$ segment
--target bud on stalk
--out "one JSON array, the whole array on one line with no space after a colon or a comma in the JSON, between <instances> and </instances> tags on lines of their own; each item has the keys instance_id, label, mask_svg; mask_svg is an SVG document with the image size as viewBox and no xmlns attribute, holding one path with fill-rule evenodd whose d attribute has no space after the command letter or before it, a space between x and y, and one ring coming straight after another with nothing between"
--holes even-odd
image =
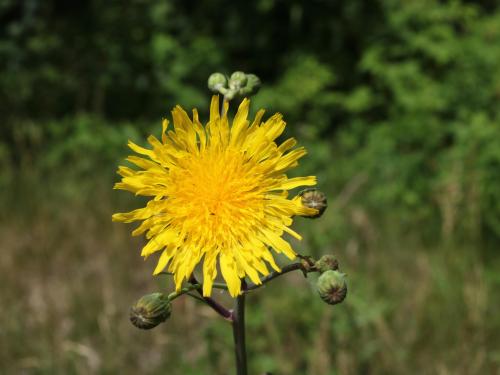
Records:
<instances>
[{"instance_id":1,"label":"bud on stalk","mask_svg":"<svg viewBox=\"0 0 500 375\"><path fill-rule=\"evenodd\" d=\"M166 296L161 293L152 293L143 296L131 307L130 314L130 319L133 325L141 329L152 329L169 318L171 314L171 303L167 296Z\"/></svg>"},{"instance_id":2,"label":"bud on stalk","mask_svg":"<svg viewBox=\"0 0 500 375\"><path fill-rule=\"evenodd\" d=\"M328 255L323 255L315 264L315 268L321 273L323 273L329 270L338 270L338 262L334 255L326 254Z\"/></svg>"},{"instance_id":3,"label":"bud on stalk","mask_svg":"<svg viewBox=\"0 0 500 375\"><path fill-rule=\"evenodd\" d=\"M246 85L247 81L247 76L244 72L238 71L237 71L233 73L232 74L229 80L229 88L234 90L238 90Z\"/></svg>"},{"instance_id":4,"label":"bud on stalk","mask_svg":"<svg viewBox=\"0 0 500 375\"><path fill-rule=\"evenodd\" d=\"M323 301L329 304L334 305L342 302L345 298L347 294L347 287L345 279L346 275L338 271L334 270L329 270L323 273L322 273L317 282L317 289L319 294Z\"/></svg>"},{"instance_id":5,"label":"bud on stalk","mask_svg":"<svg viewBox=\"0 0 500 375\"><path fill-rule=\"evenodd\" d=\"M315 209L319 212L317 214L306 217L311 218L318 218L322 216L327 207L327 199L324 193L319 190L314 188L309 188L311 189L306 189L299 193L299 195L301 198L302 205L306 207Z\"/></svg>"},{"instance_id":6,"label":"bud on stalk","mask_svg":"<svg viewBox=\"0 0 500 375\"><path fill-rule=\"evenodd\" d=\"M227 79L225 75L221 73L214 73L209 76L208 81L208 86L211 91L215 93L219 93L222 89L226 88L227 84Z\"/></svg>"}]
</instances>

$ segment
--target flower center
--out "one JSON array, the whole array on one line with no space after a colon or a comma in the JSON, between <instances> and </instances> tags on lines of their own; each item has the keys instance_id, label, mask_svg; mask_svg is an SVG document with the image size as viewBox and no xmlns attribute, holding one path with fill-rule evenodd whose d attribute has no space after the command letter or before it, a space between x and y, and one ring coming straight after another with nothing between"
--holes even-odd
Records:
<instances>
[{"instance_id":1,"label":"flower center","mask_svg":"<svg viewBox=\"0 0 500 375\"><path fill-rule=\"evenodd\" d=\"M264 208L263 191L259 186L261 178L255 169L256 163L245 159L243 153L230 149L218 150L208 149L198 155L194 155L179 162L179 168L171 172L171 185L175 186L175 194L169 194L175 207L176 213L181 215L183 222L183 227L191 231L196 227L202 226L210 231L206 236L229 236L236 233L242 234L243 230L263 217Z\"/></svg>"}]
</instances>

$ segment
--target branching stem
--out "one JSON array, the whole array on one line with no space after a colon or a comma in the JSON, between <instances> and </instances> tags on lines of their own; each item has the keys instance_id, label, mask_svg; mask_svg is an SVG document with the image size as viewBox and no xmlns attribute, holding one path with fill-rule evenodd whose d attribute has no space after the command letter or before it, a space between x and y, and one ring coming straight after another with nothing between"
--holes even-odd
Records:
<instances>
[{"instance_id":1,"label":"branching stem","mask_svg":"<svg viewBox=\"0 0 500 375\"><path fill-rule=\"evenodd\" d=\"M207 297L203 296L203 294L201 286L194 275L193 274L190 278L189 282L193 285L198 285L195 289L200 295L203 300L215 311L222 317L226 320L232 322L232 312L216 301L210 297Z\"/></svg>"},{"instance_id":2,"label":"branching stem","mask_svg":"<svg viewBox=\"0 0 500 375\"><path fill-rule=\"evenodd\" d=\"M317 272L317 270L314 266L312 262L308 261L306 257L300 262L294 263L284 266L280 272L275 271L271 273L265 277L261 280L262 284L251 284L244 288L244 293L257 289L261 287L268 282L278 277L290 272L297 270L301 270L305 275L311 272Z\"/></svg>"},{"instance_id":3,"label":"branching stem","mask_svg":"<svg viewBox=\"0 0 500 375\"><path fill-rule=\"evenodd\" d=\"M202 287L201 286L201 285L197 283L196 283L194 284L193 284L181 289L181 290L171 293L168 296L169 300L171 301L175 299L184 294L189 294L192 290L196 290Z\"/></svg>"}]
</instances>

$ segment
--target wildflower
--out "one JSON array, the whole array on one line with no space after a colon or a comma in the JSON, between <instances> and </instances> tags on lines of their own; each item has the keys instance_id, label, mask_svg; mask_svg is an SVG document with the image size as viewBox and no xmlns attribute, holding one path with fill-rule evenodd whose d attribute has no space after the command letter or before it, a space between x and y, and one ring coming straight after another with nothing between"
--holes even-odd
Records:
<instances>
[{"instance_id":1,"label":"wildflower","mask_svg":"<svg viewBox=\"0 0 500 375\"><path fill-rule=\"evenodd\" d=\"M317 210L303 206L300 200L287 200L288 190L301 186L315 186L315 176L288 178L285 171L297 166L299 159L307 153L303 147L295 148L296 140L291 138L278 145L274 142L286 127L280 113L261 123L264 111L260 109L251 125L248 120L249 99L242 100L231 127L227 115L228 105L225 101L222 115L219 114L219 96L213 96L210 109L210 120L205 127L199 122L197 110L193 110L193 120L179 105L172 110L174 129L168 131L168 121L164 120L161 141L152 135L147 139L153 149L146 149L129 141L129 147L141 156L131 156L126 159L137 166L139 170L121 166L118 171L123 179L114 187L152 198L145 207L130 212L114 214L112 220L126 222L143 221L132 235L145 234L149 241L142 250L142 255L146 257L156 252L161 252L154 275L166 269L173 274L177 290L181 288L182 282L190 277L196 265L203 263L203 295L209 296L219 268L233 298L241 293L241 279L247 277L256 284L261 284L259 275L269 275L268 265L279 271L270 249L294 259L296 253L282 235L286 232L301 240L300 235L289 228L295 215L315 215Z\"/></svg>"}]
</instances>

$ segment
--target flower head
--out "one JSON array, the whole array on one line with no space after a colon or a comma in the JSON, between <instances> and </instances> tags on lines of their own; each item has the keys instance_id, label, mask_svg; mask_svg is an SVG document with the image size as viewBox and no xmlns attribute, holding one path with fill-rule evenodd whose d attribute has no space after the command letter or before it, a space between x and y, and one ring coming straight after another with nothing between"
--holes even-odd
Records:
<instances>
[{"instance_id":1,"label":"flower head","mask_svg":"<svg viewBox=\"0 0 500 375\"><path fill-rule=\"evenodd\" d=\"M141 156L131 156L126 159L140 169L137 170L122 166L117 171L123 178L114 187L152 198L145 207L130 212L114 214L112 220L125 222L142 221L139 227L133 231L133 235L145 234L148 241L141 252L146 257L160 250L161 252L154 275L166 269L173 274L176 287L180 289L183 281L189 278L197 264L203 263L203 294L209 296L219 268L233 298L241 293L241 278L248 277L252 282L260 284L260 277L269 274L268 265L279 271L270 249L294 259L296 253L282 235L286 232L301 240L301 236L290 228L293 216L315 214L316 210L302 206L300 199L288 199L288 190L301 186L316 185L315 176L288 178L285 171L298 165L298 159L307 154L304 148L294 148L296 142L292 137L278 146L275 141L286 128L281 114L275 114L265 122L261 121L264 111L260 109L251 125L248 120L249 99L242 100L231 127L227 116L228 106L227 101L220 116L218 96L213 96L210 109L210 120L205 127L199 122L197 110L193 110L192 120L179 105L172 110L174 128L168 131L168 121L164 120L161 141L152 135L147 139L153 149L145 149L129 141L129 147Z\"/></svg>"}]
</instances>

